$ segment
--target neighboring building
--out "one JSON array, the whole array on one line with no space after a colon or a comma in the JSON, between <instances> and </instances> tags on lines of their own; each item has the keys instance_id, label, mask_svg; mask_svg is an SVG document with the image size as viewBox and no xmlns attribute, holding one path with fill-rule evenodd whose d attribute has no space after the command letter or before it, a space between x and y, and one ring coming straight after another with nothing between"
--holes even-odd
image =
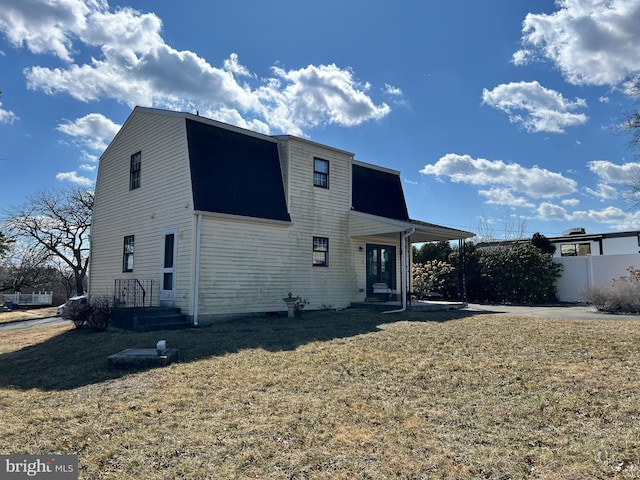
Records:
<instances>
[{"instance_id":1,"label":"neighboring building","mask_svg":"<svg viewBox=\"0 0 640 480\"><path fill-rule=\"evenodd\" d=\"M582 302L587 300L586 289L591 286L611 284L612 280L627 275L629 267L640 268L640 231L632 231L596 234L587 234L585 230L581 228L566 230L562 236L548 238L557 247L554 257L554 261L563 265L562 275L557 284L559 300L570 302Z\"/></svg>"},{"instance_id":2,"label":"neighboring building","mask_svg":"<svg viewBox=\"0 0 640 480\"><path fill-rule=\"evenodd\" d=\"M472 233L413 220L409 217L398 172L354 160L354 154L293 136L268 136L187 113L136 107L99 161L91 239L90 293L112 295L123 305L139 304L143 295L146 303L179 307L194 323L243 314L286 310L283 299L288 293L309 299L311 309L348 307L352 302L364 302L373 292L373 284L384 283L399 293L409 291L411 243L470 238Z\"/></svg>"}]
</instances>

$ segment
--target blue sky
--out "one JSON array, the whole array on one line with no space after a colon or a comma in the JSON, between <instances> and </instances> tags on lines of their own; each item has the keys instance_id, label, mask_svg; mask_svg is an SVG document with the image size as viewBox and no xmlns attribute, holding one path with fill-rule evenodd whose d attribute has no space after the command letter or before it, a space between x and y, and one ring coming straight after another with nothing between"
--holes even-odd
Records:
<instances>
[{"instance_id":1,"label":"blue sky","mask_svg":"<svg viewBox=\"0 0 640 480\"><path fill-rule=\"evenodd\" d=\"M290 0L217 2L204 1L0 0L0 211L46 187L78 184L92 188L100 154L136 105L194 112L268 134L293 134L355 153L356 159L400 170L411 217L500 239L540 232L551 237L577 225L592 233L640 228L640 216L625 203L626 182L640 174L640 162L616 127L623 115L640 106L631 94L629 81L640 74L640 0L576 0L523 2L510 0L429 2L368 0L304 2Z\"/></svg>"}]
</instances>

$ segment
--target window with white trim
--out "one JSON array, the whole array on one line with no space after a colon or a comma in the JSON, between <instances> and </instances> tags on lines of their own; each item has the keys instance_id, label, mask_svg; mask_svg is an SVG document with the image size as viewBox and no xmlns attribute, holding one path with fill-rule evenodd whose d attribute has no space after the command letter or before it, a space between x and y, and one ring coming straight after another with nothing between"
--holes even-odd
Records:
<instances>
[{"instance_id":1,"label":"window with white trim","mask_svg":"<svg viewBox=\"0 0 640 480\"><path fill-rule=\"evenodd\" d=\"M313 236L313 266L324 267L328 267L328 249L329 239L325 237L317 237Z\"/></svg>"},{"instance_id":2,"label":"window with white trim","mask_svg":"<svg viewBox=\"0 0 640 480\"><path fill-rule=\"evenodd\" d=\"M140 187L141 171L141 151L131 155L130 164L130 184L129 189L131 190L136 189Z\"/></svg>"},{"instance_id":3,"label":"window with white trim","mask_svg":"<svg viewBox=\"0 0 640 480\"><path fill-rule=\"evenodd\" d=\"M132 272L133 270L134 240L134 236L133 235L124 237L123 256L123 272Z\"/></svg>"},{"instance_id":4,"label":"window with white trim","mask_svg":"<svg viewBox=\"0 0 640 480\"><path fill-rule=\"evenodd\" d=\"M317 186L323 188L329 188L329 161L318 158L314 158L314 171L313 182L314 186Z\"/></svg>"}]
</instances>

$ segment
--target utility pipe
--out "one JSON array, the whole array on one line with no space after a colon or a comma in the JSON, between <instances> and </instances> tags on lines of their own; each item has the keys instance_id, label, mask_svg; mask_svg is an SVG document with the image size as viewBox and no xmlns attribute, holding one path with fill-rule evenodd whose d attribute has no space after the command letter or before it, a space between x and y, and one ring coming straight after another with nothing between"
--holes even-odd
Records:
<instances>
[{"instance_id":1,"label":"utility pipe","mask_svg":"<svg viewBox=\"0 0 640 480\"><path fill-rule=\"evenodd\" d=\"M398 313L406 311L407 307L407 298L406 300L408 282L407 273L407 250L406 246L408 237L415 233L415 228L411 228L402 236L401 255L401 274L403 285L402 284L401 301L401 308L396 310L382 312L386 314L389 313Z\"/></svg>"}]
</instances>

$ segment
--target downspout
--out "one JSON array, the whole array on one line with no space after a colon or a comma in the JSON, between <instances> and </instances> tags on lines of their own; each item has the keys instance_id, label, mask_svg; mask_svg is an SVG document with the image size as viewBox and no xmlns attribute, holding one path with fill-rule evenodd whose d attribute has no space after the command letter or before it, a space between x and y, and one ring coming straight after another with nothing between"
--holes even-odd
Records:
<instances>
[{"instance_id":1,"label":"downspout","mask_svg":"<svg viewBox=\"0 0 640 480\"><path fill-rule=\"evenodd\" d=\"M193 306L193 327L199 327L198 319L199 301L199 289L200 267L201 234L202 214L197 214L196 221L196 230L195 263L194 273L195 277L194 279Z\"/></svg>"},{"instance_id":2,"label":"downspout","mask_svg":"<svg viewBox=\"0 0 640 480\"><path fill-rule=\"evenodd\" d=\"M382 312L386 314L389 313L398 313L406 311L407 307L407 288L408 284L407 271L407 239L415 232L415 228L411 228L402 236L401 255L401 279L402 283L401 302L401 308L396 310Z\"/></svg>"}]
</instances>

